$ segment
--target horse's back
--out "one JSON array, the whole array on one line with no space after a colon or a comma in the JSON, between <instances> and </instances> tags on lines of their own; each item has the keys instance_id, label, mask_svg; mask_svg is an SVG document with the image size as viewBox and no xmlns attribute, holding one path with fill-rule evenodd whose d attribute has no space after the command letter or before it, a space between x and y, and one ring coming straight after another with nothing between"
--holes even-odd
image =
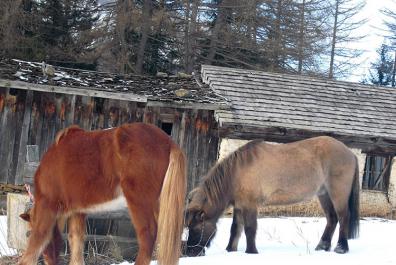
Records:
<instances>
[{"instance_id":1,"label":"horse's back","mask_svg":"<svg viewBox=\"0 0 396 265\"><path fill-rule=\"evenodd\" d=\"M168 165L170 149L173 141L160 129L154 126L141 123L133 123L110 129L94 131L89 132L75 127L68 128L59 133L57 140L48 150L43 157L35 177L36 192L51 202L59 201L65 209L84 208L90 207L90 205L99 204L116 199L121 193L121 181L136 182L135 186L148 189L147 183L150 183L153 192L159 193Z\"/></svg>"},{"instance_id":2,"label":"horse's back","mask_svg":"<svg viewBox=\"0 0 396 265\"><path fill-rule=\"evenodd\" d=\"M263 141L256 141L251 145L244 148L240 149L241 153L238 157L245 157L236 169L236 173L237 192L243 191L243 196L248 195L258 201L263 200L269 204L288 204L306 200L317 194L322 185L328 181L331 175L336 176L342 175L342 178L348 178L348 183L352 181L355 164L355 158L353 154L344 144L333 138L325 136L321 136L285 144L270 144Z\"/></svg>"}]
</instances>

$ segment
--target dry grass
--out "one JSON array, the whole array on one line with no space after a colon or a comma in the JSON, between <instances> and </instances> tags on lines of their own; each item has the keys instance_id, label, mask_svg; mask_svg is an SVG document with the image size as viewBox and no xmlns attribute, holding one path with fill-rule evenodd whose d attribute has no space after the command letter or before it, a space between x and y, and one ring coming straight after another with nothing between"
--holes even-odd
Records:
<instances>
[{"instance_id":1,"label":"dry grass","mask_svg":"<svg viewBox=\"0 0 396 265\"><path fill-rule=\"evenodd\" d=\"M92 251L88 251L90 252L85 253L85 259L84 257L85 263L87 265L108 265L121 262L125 260L119 257L114 257L111 253L107 254L108 255L104 254L95 253ZM13 265L17 264L21 256L21 254L16 254L18 255L0 257L0 264L3 265ZM60 260L59 265L67 265L69 264L70 256L69 254L62 254L64 255L60 255ZM40 265L44 265L44 264L43 260L40 260L38 264Z\"/></svg>"}]
</instances>

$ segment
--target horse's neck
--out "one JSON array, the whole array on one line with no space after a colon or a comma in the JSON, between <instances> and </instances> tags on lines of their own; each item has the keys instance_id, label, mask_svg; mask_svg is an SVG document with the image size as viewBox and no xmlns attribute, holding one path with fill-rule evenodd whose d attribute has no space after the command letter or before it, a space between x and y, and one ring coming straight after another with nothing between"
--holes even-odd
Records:
<instances>
[{"instance_id":1,"label":"horse's neck","mask_svg":"<svg viewBox=\"0 0 396 265\"><path fill-rule=\"evenodd\" d=\"M217 199L212 199L211 204L210 202L207 206L207 209L211 216L215 218L217 220L229 206L231 202L231 199L229 195L227 194L228 195L224 195Z\"/></svg>"}]
</instances>

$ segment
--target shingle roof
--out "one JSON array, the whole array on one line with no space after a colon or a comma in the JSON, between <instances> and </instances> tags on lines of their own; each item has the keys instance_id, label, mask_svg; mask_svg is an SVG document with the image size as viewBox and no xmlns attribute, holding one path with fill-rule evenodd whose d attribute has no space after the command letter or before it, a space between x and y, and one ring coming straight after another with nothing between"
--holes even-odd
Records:
<instances>
[{"instance_id":1,"label":"shingle roof","mask_svg":"<svg viewBox=\"0 0 396 265\"><path fill-rule=\"evenodd\" d=\"M43 65L42 63L17 60L0 60L0 86L7 86L26 89L45 91L47 90L60 93L75 93L83 95L109 97L120 99L141 101L142 102L170 103L176 106L186 107L193 105L208 109L216 109L226 106L226 100L204 84L200 85L194 77L190 76L181 77L175 76L163 77L124 75L58 67L50 67L55 71L50 75L45 76L42 69Z\"/></svg>"},{"instance_id":2,"label":"shingle roof","mask_svg":"<svg viewBox=\"0 0 396 265\"><path fill-rule=\"evenodd\" d=\"M209 84L211 88L228 98L231 102L231 109L217 111L220 126L246 126L262 128L277 127L277 128L294 129L318 132L328 132L340 135L353 135L363 137L381 137L389 139L396 139L396 88L378 87L354 83L312 78L304 76L284 74L279 74L204 65L201 70L204 83Z\"/></svg>"}]
</instances>

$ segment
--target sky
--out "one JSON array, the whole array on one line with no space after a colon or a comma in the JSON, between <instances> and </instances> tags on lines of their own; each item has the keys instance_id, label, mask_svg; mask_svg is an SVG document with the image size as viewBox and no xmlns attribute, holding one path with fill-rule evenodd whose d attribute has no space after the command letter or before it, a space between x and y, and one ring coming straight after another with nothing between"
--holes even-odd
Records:
<instances>
[{"instance_id":1,"label":"sky","mask_svg":"<svg viewBox=\"0 0 396 265\"><path fill-rule=\"evenodd\" d=\"M354 46L364 51L363 55L357 60L359 64L359 68L352 72L348 80L350 81L354 81L358 82L361 81L364 75L368 74L369 69L371 63L375 61L377 57L377 53L376 51L384 41L384 37L383 37L386 33L383 29L386 29L382 21L386 18L379 11L385 7L393 7L396 11L396 1L392 0L366 0L366 5L357 19L362 19L367 18L368 20L366 24L365 23L356 34L368 35L363 40L357 43L351 43L350 45ZM356 0L357 2L360 0Z\"/></svg>"}]
</instances>

